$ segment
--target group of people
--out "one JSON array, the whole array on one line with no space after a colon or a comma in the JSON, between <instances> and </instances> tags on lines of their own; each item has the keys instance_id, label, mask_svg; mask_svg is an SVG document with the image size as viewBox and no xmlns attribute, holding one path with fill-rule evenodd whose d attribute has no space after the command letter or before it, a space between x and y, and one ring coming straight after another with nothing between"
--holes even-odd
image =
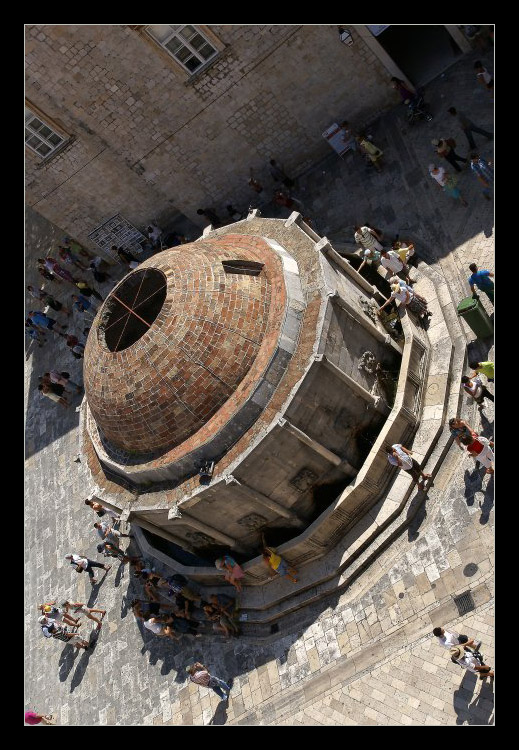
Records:
<instances>
[{"instance_id":1,"label":"group of people","mask_svg":"<svg viewBox=\"0 0 519 750\"><path fill-rule=\"evenodd\" d=\"M437 639L439 645L449 650L452 662L473 673L479 676L480 681L494 677L494 673L489 666L484 663L484 659L480 652L482 642L455 631L447 631L441 626L433 628L433 634Z\"/></svg>"}]
</instances>

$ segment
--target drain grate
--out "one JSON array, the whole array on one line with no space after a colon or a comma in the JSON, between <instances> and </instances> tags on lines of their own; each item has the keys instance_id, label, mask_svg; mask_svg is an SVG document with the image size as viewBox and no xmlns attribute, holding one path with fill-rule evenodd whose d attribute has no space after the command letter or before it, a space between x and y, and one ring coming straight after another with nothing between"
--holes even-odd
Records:
<instances>
[{"instance_id":1,"label":"drain grate","mask_svg":"<svg viewBox=\"0 0 519 750\"><path fill-rule=\"evenodd\" d=\"M453 598L455 604L456 604L459 614L460 615L464 615L471 611L475 609L475 604L470 591L467 591L458 596Z\"/></svg>"}]
</instances>

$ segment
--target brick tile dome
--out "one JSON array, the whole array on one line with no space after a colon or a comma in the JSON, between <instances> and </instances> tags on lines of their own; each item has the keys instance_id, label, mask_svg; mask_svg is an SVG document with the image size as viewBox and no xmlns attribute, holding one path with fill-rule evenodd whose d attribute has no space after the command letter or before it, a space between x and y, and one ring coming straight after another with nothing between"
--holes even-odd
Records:
<instances>
[{"instance_id":1,"label":"brick tile dome","mask_svg":"<svg viewBox=\"0 0 519 750\"><path fill-rule=\"evenodd\" d=\"M165 451L181 444L203 427L223 406L231 415L236 391L243 397L241 383L251 371L258 354L262 350L261 361L268 361L269 349L274 350L281 314L277 315L274 323L269 315L274 285L279 298L281 266L277 256L262 238L239 235L227 235L167 250L149 259L122 280L112 291L95 320L87 341L84 363L85 392L91 413L104 438L115 447L136 454Z\"/></svg>"}]
</instances>

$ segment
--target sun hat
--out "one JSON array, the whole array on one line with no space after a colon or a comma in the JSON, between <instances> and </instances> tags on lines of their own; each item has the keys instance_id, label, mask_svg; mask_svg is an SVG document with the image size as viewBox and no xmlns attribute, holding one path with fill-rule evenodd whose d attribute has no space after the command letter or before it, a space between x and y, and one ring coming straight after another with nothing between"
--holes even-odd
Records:
<instances>
[{"instance_id":1,"label":"sun hat","mask_svg":"<svg viewBox=\"0 0 519 750\"><path fill-rule=\"evenodd\" d=\"M452 646L449 651L451 655L452 656L456 659L460 658L462 653L461 648L456 646Z\"/></svg>"},{"instance_id":2,"label":"sun hat","mask_svg":"<svg viewBox=\"0 0 519 750\"><path fill-rule=\"evenodd\" d=\"M38 623L42 624L47 622L47 618L43 615L38 618Z\"/></svg>"}]
</instances>

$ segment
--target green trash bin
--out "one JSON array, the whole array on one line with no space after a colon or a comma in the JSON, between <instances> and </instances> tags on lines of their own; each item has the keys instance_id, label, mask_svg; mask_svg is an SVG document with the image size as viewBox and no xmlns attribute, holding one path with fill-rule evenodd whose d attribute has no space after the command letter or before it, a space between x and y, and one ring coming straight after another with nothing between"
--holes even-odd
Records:
<instances>
[{"instance_id":1,"label":"green trash bin","mask_svg":"<svg viewBox=\"0 0 519 750\"><path fill-rule=\"evenodd\" d=\"M468 325L478 338L483 339L493 335L493 323L479 300L472 297L468 297L461 300L457 307L458 315L464 318Z\"/></svg>"}]
</instances>

